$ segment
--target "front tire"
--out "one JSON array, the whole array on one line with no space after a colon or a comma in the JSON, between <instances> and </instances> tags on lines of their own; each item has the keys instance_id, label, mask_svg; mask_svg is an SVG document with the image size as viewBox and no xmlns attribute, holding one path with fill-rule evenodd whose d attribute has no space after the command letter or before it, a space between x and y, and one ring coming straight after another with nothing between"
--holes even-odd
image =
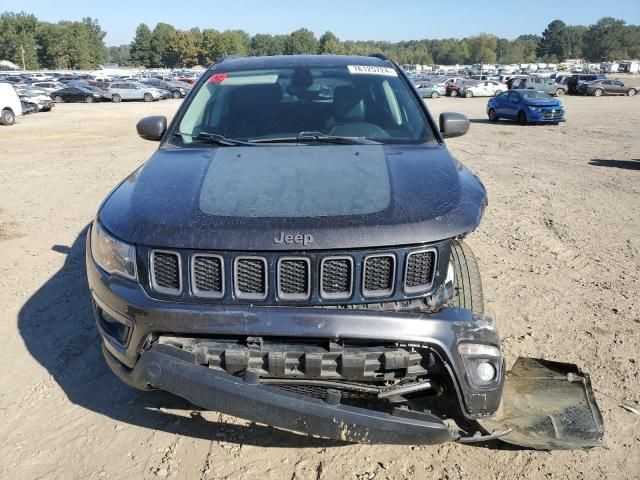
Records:
<instances>
[{"instance_id":1,"label":"front tire","mask_svg":"<svg viewBox=\"0 0 640 480\"><path fill-rule=\"evenodd\" d=\"M0 117L0 124L10 126L8 125L13 125L15 122L15 115L12 111L8 109L4 109L1 114Z\"/></svg>"},{"instance_id":2,"label":"front tire","mask_svg":"<svg viewBox=\"0 0 640 480\"><path fill-rule=\"evenodd\" d=\"M85 98L85 102L88 103L93 103L94 100L93 97L88 96Z\"/></svg>"},{"instance_id":3,"label":"front tire","mask_svg":"<svg viewBox=\"0 0 640 480\"><path fill-rule=\"evenodd\" d=\"M556 97L561 96L563 96L565 92L564 89L557 89L555 93L555 95Z\"/></svg>"},{"instance_id":4,"label":"front tire","mask_svg":"<svg viewBox=\"0 0 640 480\"><path fill-rule=\"evenodd\" d=\"M153 101L153 97L150 93L146 93L145 95L144 93L144 100L145 102L149 102Z\"/></svg>"},{"instance_id":5,"label":"front tire","mask_svg":"<svg viewBox=\"0 0 640 480\"><path fill-rule=\"evenodd\" d=\"M437 92L432 92L431 97L432 99L436 99L439 98L439 93Z\"/></svg>"},{"instance_id":6,"label":"front tire","mask_svg":"<svg viewBox=\"0 0 640 480\"><path fill-rule=\"evenodd\" d=\"M457 293L451 301L451 306L457 308L464 308L478 314L484 314L484 301L481 277L479 267L476 259L470 247L462 241L453 240L451 249L450 260L454 273L454 287Z\"/></svg>"},{"instance_id":7,"label":"front tire","mask_svg":"<svg viewBox=\"0 0 640 480\"><path fill-rule=\"evenodd\" d=\"M452 97L457 97L458 95L458 91L456 90L451 90L450 95Z\"/></svg>"},{"instance_id":8,"label":"front tire","mask_svg":"<svg viewBox=\"0 0 640 480\"><path fill-rule=\"evenodd\" d=\"M596 89L594 92L594 96L598 97L602 96L603 92L603 90L601 89Z\"/></svg>"},{"instance_id":9,"label":"front tire","mask_svg":"<svg viewBox=\"0 0 640 480\"><path fill-rule=\"evenodd\" d=\"M493 108L490 108L488 114L489 120L492 122L497 122L499 119L496 112Z\"/></svg>"},{"instance_id":10,"label":"front tire","mask_svg":"<svg viewBox=\"0 0 640 480\"><path fill-rule=\"evenodd\" d=\"M63 103L64 100L63 99L61 96L54 96L53 98L54 102L59 103Z\"/></svg>"},{"instance_id":11,"label":"front tire","mask_svg":"<svg viewBox=\"0 0 640 480\"><path fill-rule=\"evenodd\" d=\"M112 99L112 102L116 103L120 103L121 101L122 100L120 95L116 94L114 94L111 99Z\"/></svg>"},{"instance_id":12,"label":"front tire","mask_svg":"<svg viewBox=\"0 0 640 480\"><path fill-rule=\"evenodd\" d=\"M637 92L636 91L636 90L632 88L627 91L627 96L635 96Z\"/></svg>"},{"instance_id":13,"label":"front tire","mask_svg":"<svg viewBox=\"0 0 640 480\"><path fill-rule=\"evenodd\" d=\"M176 91L172 92L172 95L173 99L178 99L182 96L181 95L179 91Z\"/></svg>"},{"instance_id":14,"label":"front tire","mask_svg":"<svg viewBox=\"0 0 640 480\"><path fill-rule=\"evenodd\" d=\"M521 125L527 125L527 123L528 123L526 114L524 111L520 111L517 116L518 122Z\"/></svg>"},{"instance_id":15,"label":"front tire","mask_svg":"<svg viewBox=\"0 0 640 480\"><path fill-rule=\"evenodd\" d=\"M470 91L466 91L465 93L465 97L467 98L471 98L473 97L473 93Z\"/></svg>"}]
</instances>

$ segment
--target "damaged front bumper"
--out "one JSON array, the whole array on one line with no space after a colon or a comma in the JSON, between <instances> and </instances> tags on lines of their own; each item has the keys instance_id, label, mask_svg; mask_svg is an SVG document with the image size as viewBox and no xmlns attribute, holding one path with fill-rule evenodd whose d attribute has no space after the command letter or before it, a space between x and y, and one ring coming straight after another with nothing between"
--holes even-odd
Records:
<instances>
[{"instance_id":1,"label":"damaged front bumper","mask_svg":"<svg viewBox=\"0 0 640 480\"><path fill-rule=\"evenodd\" d=\"M479 441L512 432L518 425L491 424L485 435L462 438L458 431L449 427L438 415L427 410L408 409L411 403L389 401L389 409L382 410L344 403L340 389L328 387L322 399L285 390L267 382L275 377L282 378L287 367L295 368L314 381L326 379L320 366L319 374L301 370L312 365L314 356L306 357L291 367L281 352L259 352L258 356L267 367L254 366L248 361L240 373L233 374L193 352L162 341L163 336L192 339L230 339L302 342L313 340L349 345L389 345L411 351L428 352L436 358L439 373L447 379L447 402L455 406L463 420L472 424L492 417L500 406L505 375L504 360L499 353L499 334L490 319L462 309L446 308L434 314L338 309L197 305L168 302L150 298L137 283L110 275L99 269L88 255L87 273L105 357L111 369L126 383L141 389L158 388L171 392L199 406L278 427L334 439L367 443L430 444L452 441ZM355 355L335 361L343 370L347 364L366 373L368 357ZM484 382L477 374L479 362L489 362L495 371L492 378ZM392 356L381 355L379 362L391 373L396 367L406 369L407 365L393 365ZM353 370L342 378L337 370L331 373L341 381L351 379ZM404 399L404 390L388 394ZM398 387L413 388L412 384L398 383ZM322 365L325 358L320 355L318 362Z\"/></svg>"}]
</instances>

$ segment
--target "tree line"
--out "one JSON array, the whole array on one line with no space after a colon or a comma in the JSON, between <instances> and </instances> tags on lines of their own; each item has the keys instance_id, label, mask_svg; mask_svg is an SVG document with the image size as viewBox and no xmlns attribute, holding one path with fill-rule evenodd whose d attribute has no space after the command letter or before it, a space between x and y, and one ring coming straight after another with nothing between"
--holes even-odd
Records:
<instances>
[{"instance_id":1,"label":"tree line","mask_svg":"<svg viewBox=\"0 0 640 480\"><path fill-rule=\"evenodd\" d=\"M241 30L190 29L180 30L167 23L159 23L152 29L143 22L138 26L132 44L106 47L104 43L105 33L95 19L85 18L78 22L64 21L53 23L39 21L33 14L6 12L0 15L0 58L20 65L24 64L27 69L90 69L104 63L116 63L122 66L138 66L150 68L171 68L210 64L226 55L335 54L365 55L381 52L401 64L440 64L445 65L487 63L528 63L536 61L555 63L567 58L583 58L595 62L623 59L640 58L640 26L627 25L625 21L605 16L593 25L567 25L561 20L553 20L540 35L522 35L512 40L485 33L460 39L415 40L398 42L341 40L329 31L318 37L305 27L284 35L257 34L252 36Z\"/></svg>"}]
</instances>

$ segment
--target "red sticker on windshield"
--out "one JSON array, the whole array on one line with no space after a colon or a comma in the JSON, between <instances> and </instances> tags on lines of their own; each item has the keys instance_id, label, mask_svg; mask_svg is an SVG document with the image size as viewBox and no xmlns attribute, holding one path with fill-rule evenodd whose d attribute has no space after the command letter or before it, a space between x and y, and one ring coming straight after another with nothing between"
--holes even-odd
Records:
<instances>
[{"instance_id":1,"label":"red sticker on windshield","mask_svg":"<svg viewBox=\"0 0 640 480\"><path fill-rule=\"evenodd\" d=\"M220 74L216 74L212 75L208 83L221 83L228 77L228 73L218 73Z\"/></svg>"}]
</instances>

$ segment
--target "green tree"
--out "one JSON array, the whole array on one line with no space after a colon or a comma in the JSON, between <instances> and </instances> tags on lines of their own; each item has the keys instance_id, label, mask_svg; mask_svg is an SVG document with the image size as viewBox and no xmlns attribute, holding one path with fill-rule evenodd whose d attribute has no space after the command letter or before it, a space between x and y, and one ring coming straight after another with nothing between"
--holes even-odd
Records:
<instances>
[{"instance_id":1,"label":"green tree","mask_svg":"<svg viewBox=\"0 0 640 480\"><path fill-rule=\"evenodd\" d=\"M105 51L104 55L105 59L105 63L112 64L116 64L120 66L126 66L130 65L130 45L121 45L119 46L115 46L105 47Z\"/></svg>"},{"instance_id":2,"label":"green tree","mask_svg":"<svg viewBox=\"0 0 640 480\"><path fill-rule=\"evenodd\" d=\"M334 54L341 55L346 52L344 45L340 41L331 31L327 31L320 37L319 42L319 46L318 53L323 54Z\"/></svg>"},{"instance_id":3,"label":"green tree","mask_svg":"<svg viewBox=\"0 0 640 480\"><path fill-rule=\"evenodd\" d=\"M591 25L584 35L584 53L588 60L597 62L604 61L608 61L623 58L628 58L628 46L625 37L627 30L625 27L625 21L609 17L603 17L595 25Z\"/></svg>"},{"instance_id":4,"label":"green tree","mask_svg":"<svg viewBox=\"0 0 640 480\"><path fill-rule=\"evenodd\" d=\"M568 26L567 31L568 47L565 56L562 60L569 58L583 58L583 50L584 36L588 29L588 27L581 25L575 26Z\"/></svg>"},{"instance_id":5,"label":"green tree","mask_svg":"<svg viewBox=\"0 0 640 480\"><path fill-rule=\"evenodd\" d=\"M104 41L106 34L101 28L97 19L93 19L89 17L82 18L81 24L85 32L87 39L87 46L91 63L97 66L98 65L104 63L104 50L105 46Z\"/></svg>"},{"instance_id":6,"label":"green tree","mask_svg":"<svg viewBox=\"0 0 640 480\"><path fill-rule=\"evenodd\" d=\"M175 31L174 27L165 23L158 23L152 33L150 44L150 54L148 66L153 68L164 67L164 54L170 37Z\"/></svg>"},{"instance_id":7,"label":"green tree","mask_svg":"<svg viewBox=\"0 0 640 480\"><path fill-rule=\"evenodd\" d=\"M285 47L287 36L283 35L255 34L250 41L250 49L251 55L260 56L283 55L285 52Z\"/></svg>"},{"instance_id":8,"label":"green tree","mask_svg":"<svg viewBox=\"0 0 640 480\"><path fill-rule=\"evenodd\" d=\"M175 31L170 36L165 50L163 56L163 63L170 68L181 67L191 67L197 64L199 51L196 37L191 32Z\"/></svg>"},{"instance_id":9,"label":"green tree","mask_svg":"<svg viewBox=\"0 0 640 480\"><path fill-rule=\"evenodd\" d=\"M568 53L570 50L570 39L566 24L560 20L553 20L543 32L538 46L537 53L538 57L544 60L568 58Z\"/></svg>"},{"instance_id":10,"label":"green tree","mask_svg":"<svg viewBox=\"0 0 640 480\"><path fill-rule=\"evenodd\" d=\"M305 28L302 28L295 31L290 34L285 46L285 53L290 55L301 54L315 54L318 50L318 41L313 32Z\"/></svg>"},{"instance_id":11,"label":"green tree","mask_svg":"<svg viewBox=\"0 0 640 480\"><path fill-rule=\"evenodd\" d=\"M482 33L482 34L469 38L469 60L474 63L487 63L491 64L496 62L497 37L493 35Z\"/></svg>"},{"instance_id":12,"label":"green tree","mask_svg":"<svg viewBox=\"0 0 640 480\"><path fill-rule=\"evenodd\" d=\"M30 15L23 12L19 13L5 12L0 17L0 58L8 60L18 65L23 66L23 57L24 59L24 66L28 69L37 69L38 65L36 35L38 23L37 19L34 15Z\"/></svg>"},{"instance_id":13,"label":"green tree","mask_svg":"<svg viewBox=\"0 0 640 480\"><path fill-rule=\"evenodd\" d=\"M130 57L132 63L147 67L151 65L151 43L152 33L149 27L146 24L142 23L137 27L135 36L130 48Z\"/></svg>"},{"instance_id":14,"label":"green tree","mask_svg":"<svg viewBox=\"0 0 640 480\"><path fill-rule=\"evenodd\" d=\"M69 32L63 25L48 23L40 23L37 30L38 54L39 62L43 67L51 69L65 69L70 68L70 55L68 46L70 42L69 36Z\"/></svg>"}]
</instances>

